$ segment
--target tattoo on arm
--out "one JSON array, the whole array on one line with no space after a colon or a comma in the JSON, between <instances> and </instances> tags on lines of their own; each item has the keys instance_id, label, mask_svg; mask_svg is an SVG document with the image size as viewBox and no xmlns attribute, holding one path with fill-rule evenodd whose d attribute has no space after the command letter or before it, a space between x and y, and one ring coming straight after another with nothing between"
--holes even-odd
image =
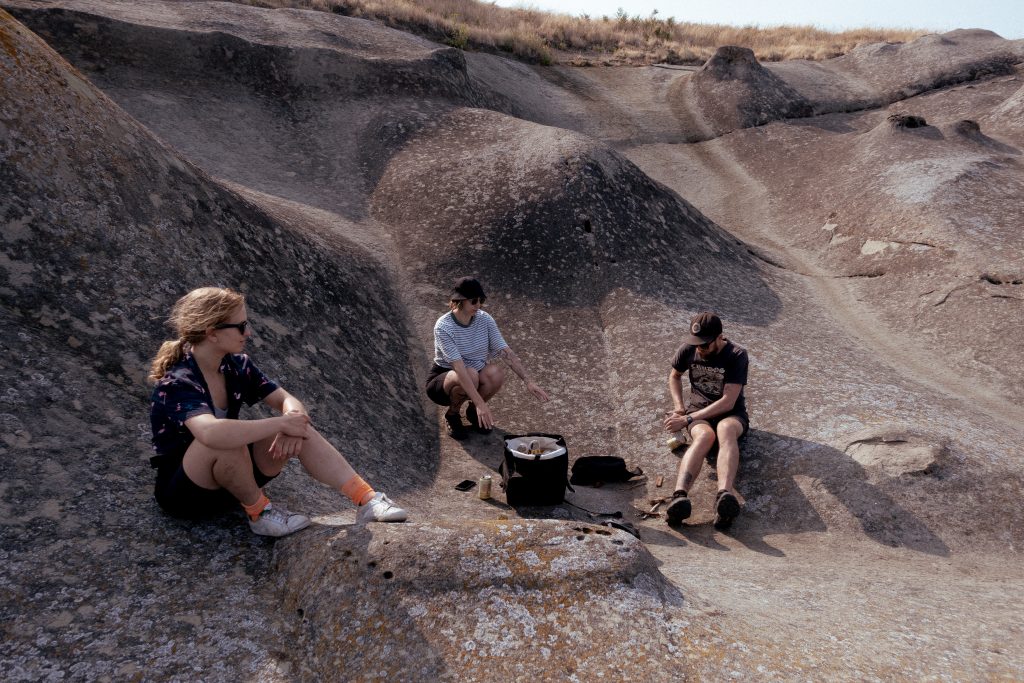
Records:
<instances>
[{"instance_id":1,"label":"tattoo on arm","mask_svg":"<svg viewBox=\"0 0 1024 683\"><path fill-rule=\"evenodd\" d=\"M519 377L525 381L528 379L526 371L520 360L510 348L506 347L499 352L498 354Z\"/></svg>"}]
</instances>

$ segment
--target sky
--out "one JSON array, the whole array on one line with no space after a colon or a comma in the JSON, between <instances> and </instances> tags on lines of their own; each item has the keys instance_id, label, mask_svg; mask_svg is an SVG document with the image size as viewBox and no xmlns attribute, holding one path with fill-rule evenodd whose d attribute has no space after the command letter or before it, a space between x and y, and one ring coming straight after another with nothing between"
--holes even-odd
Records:
<instances>
[{"instance_id":1,"label":"sky","mask_svg":"<svg viewBox=\"0 0 1024 683\"><path fill-rule=\"evenodd\" d=\"M674 2L667 0L495 0L497 5L508 7L522 6L575 15L586 13L593 17L614 16L620 6L630 15L648 16L656 9L660 18L674 17L678 21L743 25L773 26L783 24L813 25L830 30L866 27L887 28L909 28L940 32L961 28L981 28L991 30L1008 39L1024 39L1024 0L847 0L843 2L826 2L822 0L692 0Z\"/></svg>"}]
</instances>

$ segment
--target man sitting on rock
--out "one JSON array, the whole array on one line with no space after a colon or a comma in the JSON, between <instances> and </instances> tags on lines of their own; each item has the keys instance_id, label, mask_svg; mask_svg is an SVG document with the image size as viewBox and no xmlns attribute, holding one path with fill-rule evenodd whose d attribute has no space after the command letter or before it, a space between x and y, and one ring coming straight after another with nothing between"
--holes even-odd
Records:
<instances>
[{"instance_id":1,"label":"man sitting on rock","mask_svg":"<svg viewBox=\"0 0 1024 683\"><path fill-rule=\"evenodd\" d=\"M693 316L685 342L676 352L669 377L669 388L675 408L664 420L665 431L674 432L687 429L693 441L680 460L674 494L665 512L669 525L676 525L691 515L691 504L688 493L700 472L704 459L717 450L717 470L718 492L715 505L714 527L721 530L729 528L741 509L734 487L739 461L739 440L748 430L749 422L744 399L744 387L747 381L748 359L746 350L725 338L720 318L712 312L705 311ZM681 377L689 371L690 395L685 401Z\"/></svg>"}]
</instances>

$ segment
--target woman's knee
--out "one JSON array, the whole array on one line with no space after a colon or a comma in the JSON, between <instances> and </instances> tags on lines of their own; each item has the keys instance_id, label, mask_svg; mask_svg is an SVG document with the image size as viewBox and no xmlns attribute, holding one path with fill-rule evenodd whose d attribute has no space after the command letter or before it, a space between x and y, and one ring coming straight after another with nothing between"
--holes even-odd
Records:
<instances>
[{"instance_id":1,"label":"woman's knee","mask_svg":"<svg viewBox=\"0 0 1024 683\"><path fill-rule=\"evenodd\" d=\"M485 385L491 387L498 388L502 386L506 378L506 369L498 365L488 365L481 370L479 375L481 386Z\"/></svg>"},{"instance_id":2,"label":"woman's knee","mask_svg":"<svg viewBox=\"0 0 1024 683\"><path fill-rule=\"evenodd\" d=\"M227 449L214 449L195 440L186 451L182 461L182 466L188 478L198 485L204 488L218 488L219 484L216 479L215 470L226 467L239 467L245 465L251 466L248 450L245 446Z\"/></svg>"},{"instance_id":3,"label":"woman's knee","mask_svg":"<svg viewBox=\"0 0 1024 683\"><path fill-rule=\"evenodd\" d=\"M212 466L216 462L230 462L248 458L248 451L246 446L241 446L233 448L221 449L212 448L201 443L195 439L185 452L183 462L207 462Z\"/></svg>"},{"instance_id":4,"label":"woman's knee","mask_svg":"<svg viewBox=\"0 0 1024 683\"><path fill-rule=\"evenodd\" d=\"M457 373L453 370L448 373L444 382L444 387L446 392L451 393L454 391L463 391L461 383L459 381ZM474 386L479 388L480 382L479 374L474 368L466 367L466 370Z\"/></svg>"}]
</instances>

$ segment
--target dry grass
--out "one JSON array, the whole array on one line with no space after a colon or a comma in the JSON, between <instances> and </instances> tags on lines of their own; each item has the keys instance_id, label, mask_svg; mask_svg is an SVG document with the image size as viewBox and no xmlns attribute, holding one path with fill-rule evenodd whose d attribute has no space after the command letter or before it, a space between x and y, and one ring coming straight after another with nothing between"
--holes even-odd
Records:
<instances>
[{"instance_id":1,"label":"dry grass","mask_svg":"<svg viewBox=\"0 0 1024 683\"><path fill-rule=\"evenodd\" d=\"M577 17L528 9L505 8L476 0L272 0L234 0L258 6L314 9L375 20L458 48L508 52L524 60L546 64L557 62L580 64L649 64L654 63L701 64L721 45L736 45L751 48L760 61L795 59L821 60L845 54L861 43L906 42L924 35L925 31L866 28L833 33L809 26L787 26L766 28L678 22L671 18L629 16L621 11L616 17Z\"/></svg>"}]
</instances>

